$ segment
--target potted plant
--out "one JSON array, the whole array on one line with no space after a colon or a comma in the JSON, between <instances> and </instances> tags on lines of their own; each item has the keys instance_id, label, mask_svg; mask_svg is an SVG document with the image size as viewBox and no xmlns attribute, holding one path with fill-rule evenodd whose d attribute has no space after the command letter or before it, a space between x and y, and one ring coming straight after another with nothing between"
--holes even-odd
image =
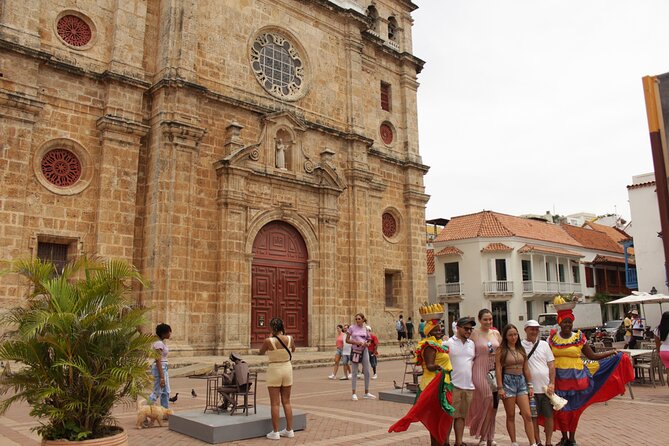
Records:
<instances>
[{"instance_id":1,"label":"potted plant","mask_svg":"<svg viewBox=\"0 0 669 446\"><path fill-rule=\"evenodd\" d=\"M43 438L43 446L56 439L61 446L64 440L95 444L128 445L127 436L110 414L115 404L133 402L152 382L147 370L147 358L151 357L152 336L138 331L145 322L146 310L133 304L130 294L132 282L145 283L134 267L123 261L83 257L67 265L60 274L53 264L36 259L15 262L9 272L18 274L28 280L30 286L24 304L5 311L0 318L0 323L10 329L0 343L0 360L19 362L14 372L0 378L0 394L10 395L0 403L0 415L15 402L23 400L31 406L30 415L39 419L41 426L34 428Z\"/></svg>"}]
</instances>

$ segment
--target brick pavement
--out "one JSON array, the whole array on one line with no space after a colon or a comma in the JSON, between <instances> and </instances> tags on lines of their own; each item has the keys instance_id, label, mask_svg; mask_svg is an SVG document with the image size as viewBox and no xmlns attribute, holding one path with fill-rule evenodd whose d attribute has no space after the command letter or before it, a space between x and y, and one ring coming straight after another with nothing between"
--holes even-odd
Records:
<instances>
[{"instance_id":1,"label":"brick pavement","mask_svg":"<svg viewBox=\"0 0 669 446\"><path fill-rule=\"evenodd\" d=\"M350 381L327 380L330 370L322 367L296 370L292 405L307 412L307 430L296 433L295 439L282 439L278 444L321 446L363 443L367 446L398 444L407 445L429 445L429 438L423 426L414 425L407 433L387 434L387 427L409 410L408 405L376 400L350 401ZM603 404L598 404L589 408L582 417L577 437L580 446L610 445L623 446L666 446L669 442L669 388L634 385L635 400L631 400L627 394ZM115 412L121 424L128 432L131 445L140 445L147 442L178 446L204 445L208 444L171 431L166 428L154 428L139 430L134 427L135 408L119 407ZM29 430L37 424L29 417L27 405L13 407L0 420L0 446L39 446L39 438ZM178 412L204 407L204 382L185 378L175 378L172 382L173 392L180 392L178 402L172 407ZM403 365L400 360L379 363L379 379L371 383L372 392L392 388L392 380L401 380ZM499 410L497 420L497 441L500 446L510 445L504 424L503 408ZM269 440L259 438L249 440L225 443L231 445L267 445ZM268 398L260 382L258 399L260 404L269 404ZM191 398L190 391L194 386L198 392L198 398ZM519 434L520 446L528 445ZM517 431L523 432L517 416ZM471 444L476 444L473 438L465 438Z\"/></svg>"}]
</instances>

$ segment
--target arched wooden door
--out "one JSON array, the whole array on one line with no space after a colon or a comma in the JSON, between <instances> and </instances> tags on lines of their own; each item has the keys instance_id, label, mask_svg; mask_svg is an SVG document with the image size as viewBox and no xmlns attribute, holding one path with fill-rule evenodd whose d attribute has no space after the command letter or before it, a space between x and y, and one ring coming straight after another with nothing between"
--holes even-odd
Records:
<instances>
[{"instance_id":1,"label":"arched wooden door","mask_svg":"<svg viewBox=\"0 0 669 446\"><path fill-rule=\"evenodd\" d=\"M297 346L306 346L308 341L307 288L307 261L308 255L305 243L302 237L294 227L284 222L276 221L267 224L258 233L253 245L251 317L252 324L251 337L251 347L258 347L270 333L269 322L273 317L280 317L283 321L287 333L293 337Z\"/></svg>"}]
</instances>

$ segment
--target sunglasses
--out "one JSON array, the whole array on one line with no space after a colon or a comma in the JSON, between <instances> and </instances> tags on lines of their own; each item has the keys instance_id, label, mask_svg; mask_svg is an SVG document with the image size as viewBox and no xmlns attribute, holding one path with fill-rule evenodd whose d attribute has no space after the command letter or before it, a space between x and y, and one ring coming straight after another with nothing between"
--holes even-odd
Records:
<instances>
[{"instance_id":1,"label":"sunglasses","mask_svg":"<svg viewBox=\"0 0 669 446\"><path fill-rule=\"evenodd\" d=\"M469 332L473 331L473 327L464 327L460 326L458 327L464 330L464 331Z\"/></svg>"}]
</instances>

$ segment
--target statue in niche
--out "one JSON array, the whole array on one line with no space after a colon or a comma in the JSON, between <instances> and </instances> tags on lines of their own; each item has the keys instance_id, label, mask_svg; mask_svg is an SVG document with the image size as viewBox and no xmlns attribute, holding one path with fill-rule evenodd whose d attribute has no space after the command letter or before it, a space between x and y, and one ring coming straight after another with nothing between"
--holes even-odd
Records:
<instances>
[{"instance_id":1,"label":"statue in niche","mask_svg":"<svg viewBox=\"0 0 669 446\"><path fill-rule=\"evenodd\" d=\"M279 137L276 144L276 167L285 170L286 168L285 156L286 147L281 139Z\"/></svg>"}]
</instances>

